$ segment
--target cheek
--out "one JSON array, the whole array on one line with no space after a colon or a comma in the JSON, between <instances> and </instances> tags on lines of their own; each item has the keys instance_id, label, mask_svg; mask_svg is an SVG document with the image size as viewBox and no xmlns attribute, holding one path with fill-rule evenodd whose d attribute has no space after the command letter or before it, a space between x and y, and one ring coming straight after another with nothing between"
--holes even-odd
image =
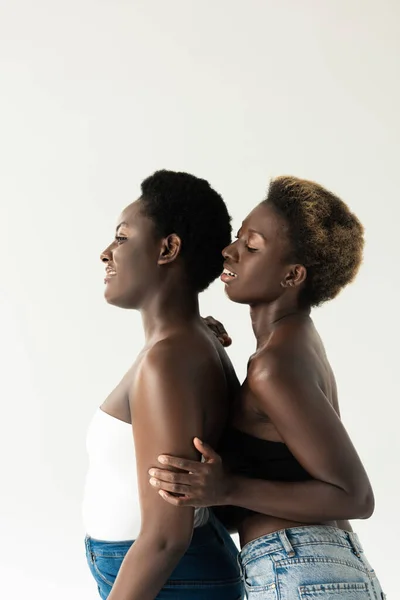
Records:
<instances>
[{"instance_id":1,"label":"cheek","mask_svg":"<svg viewBox=\"0 0 400 600\"><path fill-rule=\"evenodd\" d=\"M267 278L267 272L264 261L254 258L248 262L244 266L241 279L245 282L247 286L251 286L253 288L257 288L262 287L265 282Z\"/></svg>"},{"instance_id":2,"label":"cheek","mask_svg":"<svg viewBox=\"0 0 400 600\"><path fill-rule=\"evenodd\" d=\"M121 246L117 250L115 254L115 262L117 273L120 277L121 283L128 289L136 288L152 281L157 272L157 262L154 256L154 251L152 255L146 246L142 245L134 245L127 247Z\"/></svg>"},{"instance_id":3,"label":"cheek","mask_svg":"<svg viewBox=\"0 0 400 600\"><path fill-rule=\"evenodd\" d=\"M240 278L230 286L227 286L226 291L229 298L234 301L246 303L250 303L254 301L260 301L269 300L279 296L281 289L280 283L281 279L281 270L277 267L275 269L273 264L267 265L264 256L262 260L255 260L246 262L246 264L242 263L242 267L240 271Z\"/></svg>"},{"instance_id":4,"label":"cheek","mask_svg":"<svg viewBox=\"0 0 400 600\"><path fill-rule=\"evenodd\" d=\"M116 247L113 252L113 262L117 265L123 264L124 260L124 255L126 255L127 254L126 249L124 250L123 244L121 245Z\"/></svg>"},{"instance_id":5,"label":"cheek","mask_svg":"<svg viewBox=\"0 0 400 600\"><path fill-rule=\"evenodd\" d=\"M143 261L143 257L140 256L140 249L131 244L123 244L114 250L114 261L118 269L125 272L135 270L140 267Z\"/></svg>"}]
</instances>

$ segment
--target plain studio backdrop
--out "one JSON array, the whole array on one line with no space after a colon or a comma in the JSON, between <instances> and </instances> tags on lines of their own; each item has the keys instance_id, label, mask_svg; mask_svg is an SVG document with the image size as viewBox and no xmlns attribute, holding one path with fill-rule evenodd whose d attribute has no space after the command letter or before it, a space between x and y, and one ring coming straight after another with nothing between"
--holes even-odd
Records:
<instances>
[{"instance_id":1,"label":"plain studio backdrop","mask_svg":"<svg viewBox=\"0 0 400 600\"><path fill-rule=\"evenodd\" d=\"M133 361L143 341L140 315L108 306L103 299L103 271L98 255L112 238L119 212L139 195L140 180L160 168L188 171L209 180L228 202L236 230L249 210L264 198L270 177L288 173L314 179L344 198L366 226L365 260L357 280L335 300L313 313L337 376L343 420L366 466L376 494L376 511L371 519L354 524L390 598L396 598L399 521L399 280L398 201L400 76L400 4L395 0L278 1L178 0L0 0L1 89L0 108L1 297L0 326L1 361L0 398L1 505L0 538L1 596L8 599L93 600L98 596L85 563L81 503L86 467L85 434L92 414ZM235 341L229 352L241 378L254 345L247 308L229 302L219 281L201 297L202 313L221 319Z\"/></svg>"}]
</instances>

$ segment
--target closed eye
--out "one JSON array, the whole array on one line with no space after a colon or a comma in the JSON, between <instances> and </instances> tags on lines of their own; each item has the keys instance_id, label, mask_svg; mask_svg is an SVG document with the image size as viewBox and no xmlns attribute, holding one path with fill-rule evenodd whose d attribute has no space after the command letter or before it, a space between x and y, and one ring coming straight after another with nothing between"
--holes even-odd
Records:
<instances>
[{"instance_id":1,"label":"closed eye","mask_svg":"<svg viewBox=\"0 0 400 600\"><path fill-rule=\"evenodd\" d=\"M244 244L247 250L252 253L256 252L259 250L250 246L245 242L244 243ZM239 240L240 236L240 231L235 237L236 240Z\"/></svg>"}]
</instances>

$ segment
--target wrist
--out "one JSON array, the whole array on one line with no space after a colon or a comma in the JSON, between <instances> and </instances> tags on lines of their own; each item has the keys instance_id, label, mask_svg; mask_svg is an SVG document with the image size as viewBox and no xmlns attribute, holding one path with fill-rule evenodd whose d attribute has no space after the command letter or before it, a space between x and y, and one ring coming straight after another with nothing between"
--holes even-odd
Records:
<instances>
[{"instance_id":1,"label":"wrist","mask_svg":"<svg viewBox=\"0 0 400 600\"><path fill-rule=\"evenodd\" d=\"M220 504L223 505L235 505L235 500L237 495L237 491L239 486L239 477L234 475L226 474L225 477L225 481L224 492L222 500Z\"/></svg>"}]
</instances>

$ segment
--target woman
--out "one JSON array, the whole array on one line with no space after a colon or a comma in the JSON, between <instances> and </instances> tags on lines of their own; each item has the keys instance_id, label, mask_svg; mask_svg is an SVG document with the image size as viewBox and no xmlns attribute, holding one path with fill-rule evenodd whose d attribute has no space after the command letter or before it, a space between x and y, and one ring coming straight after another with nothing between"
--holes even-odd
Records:
<instances>
[{"instance_id":1,"label":"woman","mask_svg":"<svg viewBox=\"0 0 400 600\"><path fill-rule=\"evenodd\" d=\"M119 219L114 241L100 256L106 267L105 298L110 305L141 311L146 341L134 364L95 414L88 435L89 466L84 501L87 558L101 597L113 600L147 600L170 598L201 600L237 600L242 597L243 587L236 549L227 531L207 509L186 508L182 511L167 505L154 493L147 480L148 469L156 464L157 456L163 452L175 453L195 460L201 455L192 446L193 436L201 435L212 444L218 444L226 423L231 401L239 386L232 366L222 346L204 324L199 314L198 295L222 272L222 247L231 240L230 218L223 200L205 181L184 173L161 171L143 181L141 198L126 208Z\"/></svg>"},{"instance_id":2,"label":"woman","mask_svg":"<svg viewBox=\"0 0 400 600\"><path fill-rule=\"evenodd\" d=\"M249 304L257 347L248 364L247 374L229 431L219 449L222 458L197 438L194 444L206 461L199 464L162 455L159 462L185 470L177 474L161 469L150 469L151 483L168 503L179 506L232 506L219 512L239 533L242 549L240 557L247 593L250 598L277 600L320 598L326 600L370 600L384 597L379 582L364 555L358 537L352 531L347 519L368 518L374 509L373 493L365 471L340 419L335 379L320 338L310 317L311 308L333 298L355 277L361 262L364 242L362 225L341 200L316 183L292 177L280 177L271 182L267 199L254 209L243 223L235 242L224 249L225 266L222 277L228 297L236 302Z\"/></svg>"}]
</instances>

